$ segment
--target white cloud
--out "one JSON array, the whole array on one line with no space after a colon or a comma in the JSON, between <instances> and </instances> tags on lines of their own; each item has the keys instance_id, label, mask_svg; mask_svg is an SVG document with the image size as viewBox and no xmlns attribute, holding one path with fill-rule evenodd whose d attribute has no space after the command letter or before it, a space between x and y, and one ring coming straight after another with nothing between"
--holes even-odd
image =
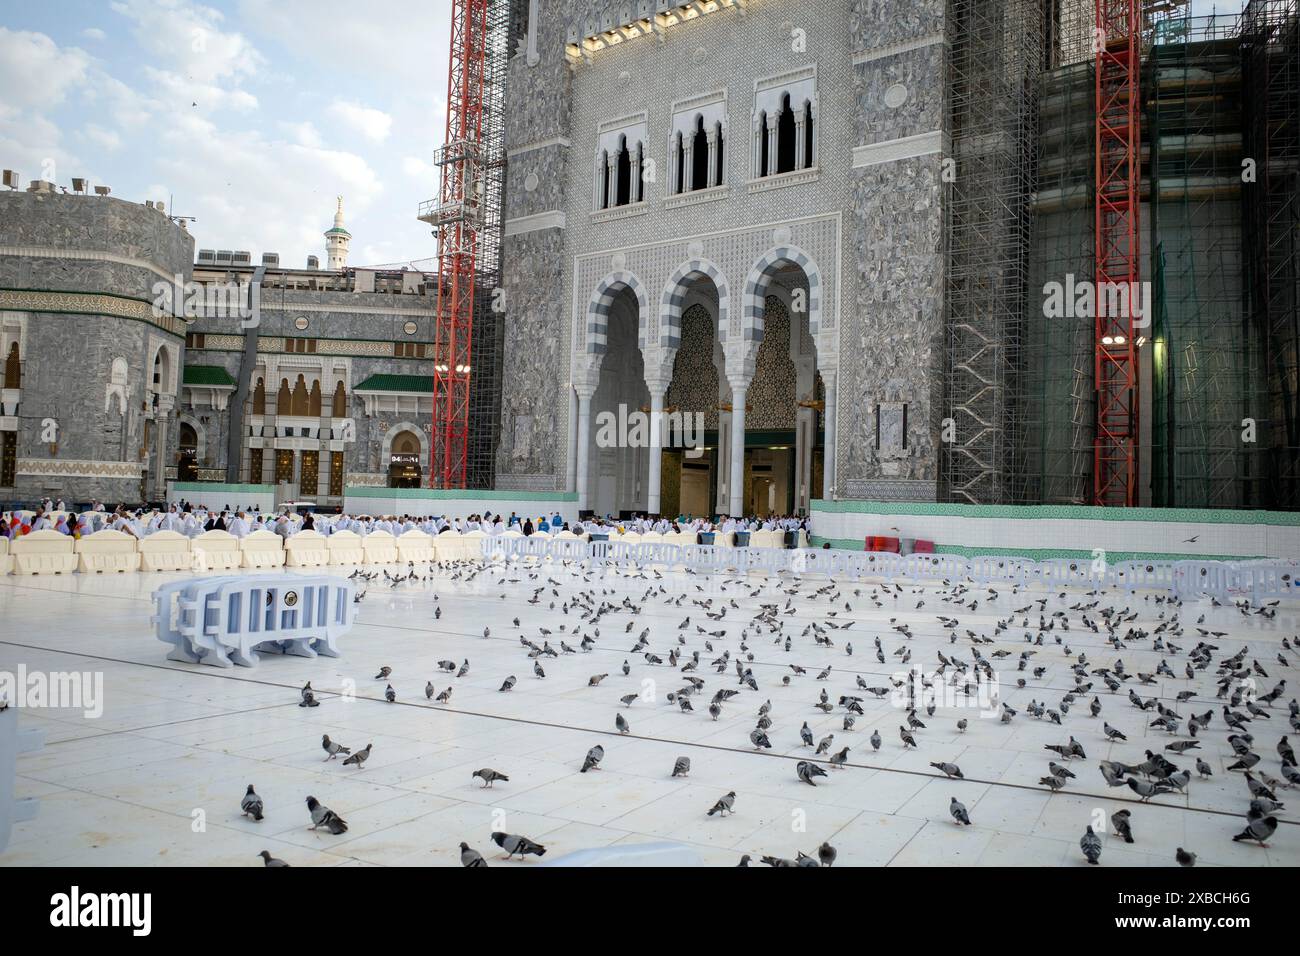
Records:
<instances>
[{"instance_id":1,"label":"white cloud","mask_svg":"<svg viewBox=\"0 0 1300 956\"><path fill-rule=\"evenodd\" d=\"M407 156L402 159L402 171L412 178L427 184L438 182L438 173L433 165L416 157Z\"/></svg>"},{"instance_id":2,"label":"white cloud","mask_svg":"<svg viewBox=\"0 0 1300 956\"><path fill-rule=\"evenodd\" d=\"M185 0L116 0L111 5L114 11L131 21L135 40L163 65L183 74L186 79L198 85L212 85L220 81L238 81L256 74L266 60L241 33L222 31L223 15L215 9Z\"/></svg>"},{"instance_id":3,"label":"white cloud","mask_svg":"<svg viewBox=\"0 0 1300 956\"><path fill-rule=\"evenodd\" d=\"M222 109L228 109L245 113L258 109L259 102L255 95L240 89L228 89L215 84L196 82L177 74L146 67L145 72L156 88L159 97L170 104L173 109L186 109L195 108L209 112Z\"/></svg>"},{"instance_id":4,"label":"white cloud","mask_svg":"<svg viewBox=\"0 0 1300 956\"><path fill-rule=\"evenodd\" d=\"M362 135L376 142L381 142L388 137L392 126L392 117L382 111L353 102L340 100L336 100L329 106L329 112L343 123Z\"/></svg>"},{"instance_id":5,"label":"white cloud","mask_svg":"<svg viewBox=\"0 0 1300 956\"><path fill-rule=\"evenodd\" d=\"M50 37L40 33L9 30L0 26L0 91L11 106L47 109L62 102L70 90L84 82L90 65L90 58L78 48L59 48Z\"/></svg>"},{"instance_id":6,"label":"white cloud","mask_svg":"<svg viewBox=\"0 0 1300 956\"><path fill-rule=\"evenodd\" d=\"M98 28L91 27L81 31L81 36L92 41L102 41L106 39L106 35L104 31Z\"/></svg>"},{"instance_id":7,"label":"white cloud","mask_svg":"<svg viewBox=\"0 0 1300 956\"><path fill-rule=\"evenodd\" d=\"M121 138L116 132L90 122L82 131L82 137L104 151L114 152L121 148L122 142Z\"/></svg>"},{"instance_id":8,"label":"white cloud","mask_svg":"<svg viewBox=\"0 0 1300 956\"><path fill-rule=\"evenodd\" d=\"M298 145L314 148L320 148L323 144L322 139L318 130L309 120L300 123L282 122L281 126L293 139Z\"/></svg>"}]
</instances>

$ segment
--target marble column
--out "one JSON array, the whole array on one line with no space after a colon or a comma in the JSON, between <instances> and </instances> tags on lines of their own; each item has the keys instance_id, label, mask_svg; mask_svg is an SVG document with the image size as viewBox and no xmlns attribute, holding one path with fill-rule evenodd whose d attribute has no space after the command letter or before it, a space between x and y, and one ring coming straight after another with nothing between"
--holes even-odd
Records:
<instances>
[{"instance_id":1,"label":"marble column","mask_svg":"<svg viewBox=\"0 0 1300 956\"><path fill-rule=\"evenodd\" d=\"M591 399L594 393L594 388L584 385L577 388L577 425L576 488L578 496L578 507L580 511L588 509L589 489L589 478Z\"/></svg>"},{"instance_id":2,"label":"marble column","mask_svg":"<svg viewBox=\"0 0 1300 956\"><path fill-rule=\"evenodd\" d=\"M803 113L799 112L796 116L794 127L794 141L795 147L794 170L802 170L805 166L805 118Z\"/></svg>"},{"instance_id":3,"label":"marble column","mask_svg":"<svg viewBox=\"0 0 1300 956\"><path fill-rule=\"evenodd\" d=\"M823 497L828 500L839 497L836 481L836 430L837 420L836 385L837 379L836 370L822 369L822 376L825 393L825 435L823 477Z\"/></svg>"},{"instance_id":4,"label":"marble column","mask_svg":"<svg viewBox=\"0 0 1300 956\"><path fill-rule=\"evenodd\" d=\"M566 442L566 447L570 450L566 471L566 491L571 492L576 491L576 451L577 409L578 405L576 393L571 383L567 388L569 401Z\"/></svg>"},{"instance_id":5,"label":"marble column","mask_svg":"<svg viewBox=\"0 0 1300 956\"><path fill-rule=\"evenodd\" d=\"M703 185L705 189L714 186L716 182L717 150L718 143L716 133L711 130L707 135L707 148L706 181Z\"/></svg>"},{"instance_id":6,"label":"marble column","mask_svg":"<svg viewBox=\"0 0 1300 956\"><path fill-rule=\"evenodd\" d=\"M662 423L666 385L653 381L647 381L650 394L650 427L648 455L647 513L657 515L661 508L661 475L663 434L661 427Z\"/></svg>"},{"instance_id":7,"label":"marble column","mask_svg":"<svg viewBox=\"0 0 1300 956\"><path fill-rule=\"evenodd\" d=\"M778 137L780 117L780 111L774 116L769 115L767 135L768 141L768 156L767 175L775 175L779 168L778 145Z\"/></svg>"},{"instance_id":8,"label":"marble column","mask_svg":"<svg viewBox=\"0 0 1300 956\"><path fill-rule=\"evenodd\" d=\"M741 517L743 513L744 483L745 417L745 406L747 398L748 381L731 381L733 408L731 418L730 453L728 489L729 513L732 517Z\"/></svg>"},{"instance_id":9,"label":"marble column","mask_svg":"<svg viewBox=\"0 0 1300 956\"><path fill-rule=\"evenodd\" d=\"M157 443L157 466L154 478L154 497L160 501L166 497L166 472L169 464L168 445L168 420L174 406L174 396L162 395L159 399L156 411Z\"/></svg>"},{"instance_id":10,"label":"marble column","mask_svg":"<svg viewBox=\"0 0 1300 956\"><path fill-rule=\"evenodd\" d=\"M629 187L630 201L634 203L642 201L644 184L643 179L643 159L642 144L638 141L634 154L632 168L630 172L632 180Z\"/></svg>"},{"instance_id":11,"label":"marble column","mask_svg":"<svg viewBox=\"0 0 1300 956\"><path fill-rule=\"evenodd\" d=\"M694 135L686 139L683 154L681 192L687 192L695 188L694 179Z\"/></svg>"},{"instance_id":12,"label":"marble column","mask_svg":"<svg viewBox=\"0 0 1300 956\"><path fill-rule=\"evenodd\" d=\"M607 161L605 168L606 196L605 208L611 208L617 205L617 172L618 164L616 156L610 156Z\"/></svg>"}]
</instances>

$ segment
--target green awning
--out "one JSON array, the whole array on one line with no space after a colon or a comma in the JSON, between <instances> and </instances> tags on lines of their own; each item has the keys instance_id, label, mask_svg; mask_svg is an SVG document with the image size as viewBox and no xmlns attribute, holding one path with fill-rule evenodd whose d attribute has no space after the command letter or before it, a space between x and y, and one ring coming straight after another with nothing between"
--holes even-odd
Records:
<instances>
[{"instance_id":1,"label":"green awning","mask_svg":"<svg viewBox=\"0 0 1300 956\"><path fill-rule=\"evenodd\" d=\"M190 386L226 386L233 387L237 384L235 378L221 366L199 365L186 365L183 369L183 385Z\"/></svg>"},{"instance_id":2,"label":"green awning","mask_svg":"<svg viewBox=\"0 0 1300 956\"><path fill-rule=\"evenodd\" d=\"M433 393L433 376L427 376L392 374L374 374L353 388L355 392L372 391L380 391L418 393Z\"/></svg>"}]
</instances>

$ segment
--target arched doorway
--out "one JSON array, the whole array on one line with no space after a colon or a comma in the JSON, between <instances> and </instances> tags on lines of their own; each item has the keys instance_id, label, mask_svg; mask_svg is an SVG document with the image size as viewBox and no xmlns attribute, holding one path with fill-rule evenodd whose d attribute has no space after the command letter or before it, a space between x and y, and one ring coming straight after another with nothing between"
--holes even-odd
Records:
<instances>
[{"instance_id":1,"label":"arched doorway","mask_svg":"<svg viewBox=\"0 0 1300 956\"><path fill-rule=\"evenodd\" d=\"M606 312L605 347L596 388L591 403L589 508L600 515L615 515L644 510L646 506L646 477L648 469L648 416L650 397L644 378L644 361L638 344L639 328L639 300L631 288L625 285L613 294Z\"/></svg>"},{"instance_id":2,"label":"arched doorway","mask_svg":"<svg viewBox=\"0 0 1300 956\"><path fill-rule=\"evenodd\" d=\"M178 457L177 476L179 481L196 481L198 474L198 436L196 430L192 424L181 420L179 429L178 444Z\"/></svg>"},{"instance_id":3,"label":"arched doorway","mask_svg":"<svg viewBox=\"0 0 1300 956\"><path fill-rule=\"evenodd\" d=\"M388 473L388 486L392 488L420 488L422 475L421 444L419 437L411 430L404 430L394 436L391 445Z\"/></svg>"}]
</instances>

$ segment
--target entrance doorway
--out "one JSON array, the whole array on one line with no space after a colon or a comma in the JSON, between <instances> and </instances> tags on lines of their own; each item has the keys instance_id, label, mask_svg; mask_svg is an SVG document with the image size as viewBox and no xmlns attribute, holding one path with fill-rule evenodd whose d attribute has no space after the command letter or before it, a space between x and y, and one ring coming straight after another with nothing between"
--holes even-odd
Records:
<instances>
[{"instance_id":1,"label":"entrance doorway","mask_svg":"<svg viewBox=\"0 0 1300 956\"><path fill-rule=\"evenodd\" d=\"M417 488L421 486L422 470L421 466L420 443L418 436L406 429L393 437L388 474L388 487L393 488Z\"/></svg>"}]
</instances>

